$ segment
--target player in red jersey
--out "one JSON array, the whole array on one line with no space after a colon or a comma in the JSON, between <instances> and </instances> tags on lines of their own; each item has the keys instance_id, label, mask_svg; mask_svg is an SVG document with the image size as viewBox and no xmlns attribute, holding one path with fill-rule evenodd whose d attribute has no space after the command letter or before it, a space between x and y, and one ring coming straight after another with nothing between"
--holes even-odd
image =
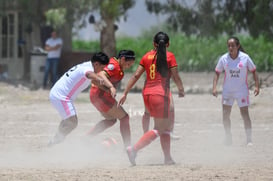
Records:
<instances>
[{"instance_id":1,"label":"player in red jersey","mask_svg":"<svg viewBox=\"0 0 273 181\"><path fill-rule=\"evenodd\" d=\"M129 121L129 117L127 113L121 106L117 106L117 102L110 93L109 89L105 89L104 87L93 84L90 90L90 99L92 103L103 116L105 119L97 123L91 130L89 134L94 136L102 132L106 129L114 125L118 118L120 121L120 130L125 147L131 146L131 137ZM128 69L134 64L135 58L135 53L131 50L121 50L117 58L115 57L110 58L109 64L104 68L104 70L98 73L102 78L106 78L112 83L114 87L117 87L118 83L123 79L124 75L124 70Z\"/></svg>"},{"instance_id":2,"label":"player in red jersey","mask_svg":"<svg viewBox=\"0 0 273 181\"><path fill-rule=\"evenodd\" d=\"M182 81L178 73L176 60L174 54L166 50L169 45L169 38L167 34L163 32L158 32L154 37L154 49L148 52L143 56L137 69L133 76L130 79L118 104L121 105L125 102L127 95L129 91L137 81L145 70L146 74L146 82L143 89L143 97L145 105L151 116L154 117L154 128L148 131L141 137L137 143L132 146L127 147L127 151L131 164L135 166L135 160L137 152L141 149L146 146L154 140L159 136L161 145L164 155L164 164L175 164L171 156L170 147L170 132L173 126L170 116L170 104L171 100L170 83L170 78L172 77L178 89L178 93L179 97L184 97L184 90Z\"/></svg>"}]
</instances>

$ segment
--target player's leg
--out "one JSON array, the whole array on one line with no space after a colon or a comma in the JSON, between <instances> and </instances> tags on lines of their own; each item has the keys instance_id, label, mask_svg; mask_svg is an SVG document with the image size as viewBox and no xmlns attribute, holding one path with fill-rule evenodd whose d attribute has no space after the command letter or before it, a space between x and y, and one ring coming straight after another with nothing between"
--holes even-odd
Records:
<instances>
[{"instance_id":1,"label":"player's leg","mask_svg":"<svg viewBox=\"0 0 273 181\"><path fill-rule=\"evenodd\" d=\"M231 113L232 106L223 104L223 122L225 133L225 144L227 145L231 145L232 143L231 125L230 115Z\"/></svg>"},{"instance_id":2,"label":"player's leg","mask_svg":"<svg viewBox=\"0 0 273 181\"><path fill-rule=\"evenodd\" d=\"M62 119L61 123L59 125L57 132L54 137L50 142L49 145L56 144L62 142L65 138L71 131L77 127L78 122L75 108L74 107L73 102L69 100L66 101L60 100L54 96L54 92L51 91L50 94L50 100L52 104L59 113L61 115Z\"/></svg>"},{"instance_id":3,"label":"player's leg","mask_svg":"<svg viewBox=\"0 0 273 181\"><path fill-rule=\"evenodd\" d=\"M131 145L131 133L130 129L129 116L125 110L124 110L122 106L117 107L117 103L116 101L114 105L107 113L107 115L120 120L120 131L123 141L125 148Z\"/></svg>"},{"instance_id":4,"label":"player's leg","mask_svg":"<svg viewBox=\"0 0 273 181\"><path fill-rule=\"evenodd\" d=\"M162 117L164 110L164 105L161 103L164 102L164 98L165 97L161 96L143 95L144 105L145 103L145 109L154 117ZM151 130L144 133L144 134L133 147L133 148L136 152L149 144L160 135L155 125L154 129ZM157 116L158 115L160 116Z\"/></svg>"},{"instance_id":5,"label":"player's leg","mask_svg":"<svg viewBox=\"0 0 273 181\"><path fill-rule=\"evenodd\" d=\"M144 133L145 133L149 130L150 120L150 113L148 111L146 107L145 106L145 110L144 113L142 117L142 128Z\"/></svg>"},{"instance_id":6,"label":"player's leg","mask_svg":"<svg viewBox=\"0 0 273 181\"><path fill-rule=\"evenodd\" d=\"M175 134L174 130L175 120L175 114L174 103L172 94L170 94L170 111L169 118L172 124L172 126L170 134L172 140L176 140L180 139L180 136L176 135Z\"/></svg>"},{"instance_id":7,"label":"player's leg","mask_svg":"<svg viewBox=\"0 0 273 181\"><path fill-rule=\"evenodd\" d=\"M251 120L249 115L248 106L244 106L246 107L240 107L240 112L242 117L244 121L244 126L246 134L247 141L247 145L252 145L252 127Z\"/></svg>"},{"instance_id":8,"label":"player's leg","mask_svg":"<svg viewBox=\"0 0 273 181\"><path fill-rule=\"evenodd\" d=\"M170 147L171 143L171 130L173 126L173 123L168 119L160 119L156 118L155 121L155 127L154 129L158 130L160 135L160 140L161 146L164 156L164 163L167 164L175 164L175 163L172 158L171 155Z\"/></svg>"},{"instance_id":9,"label":"player's leg","mask_svg":"<svg viewBox=\"0 0 273 181\"><path fill-rule=\"evenodd\" d=\"M172 164L176 164L175 163L172 158L171 155L171 150L170 152L171 144L171 134L170 136L171 132L169 131L164 131L164 132L160 134L160 140L161 146L164 156L164 163L168 165Z\"/></svg>"},{"instance_id":10,"label":"player's leg","mask_svg":"<svg viewBox=\"0 0 273 181\"><path fill-rule=\"evenodd\" d=\"M99 122L93 127L91 129L88 133L88 135L95 136L99 134L105 130L111 127L115 124L117 120L112 118L107 118L103 120L102 120Z\"/></svg>"},{"instance_id":11,"label":"player's leg","mask_svg":"<svg viewBox=\"0 0 273 181\"><path fill-rule=\"evenodd\" d=\"M161 140L161 144L164 155L165 161L166 164L170 164L171 160L174 163L172 160L170 153L170 129L172 128L172 124L166 113L168 111L169 113L169 99L165 97L161 96L157 96L147 95L149 96L144 96L144 101L147 108L153 117L155 117L154 122L154 129L147 132L141 137L133 147L129 147L127 150L128 155L130 160L132 164L135 164L135 157L137 152L141 149L148 145L153 141L159 136L160 136Z\"/></svg>"},{"instance_id":12,"label":"player's leg","mask_svg":"<svg viewBox=\"0 0 273 181\"><path fill-rule=\"evenodd\" d=\"M70 132L76 128L78 123L77 116L75 115L72 116L64 120L63 119L59 125L57 132L53 138L54 139L50 140L49 144L47 145L51 146L55 144L57 144L63 142L65 138Z\"/></svg>"},{"instance_id":13,"label":"player's leg","mask_svg":"<svg viewBox=\"0 0 273 181\"><path fill-rule=\"evenodd\" d=\"M244 122L244 126L246 135L246 142L248 146L251 146L252 144L252 127L251 120L249 114L248 107L250 103L249 100L249 96L248 94L246 95L238 95L236 101L237 99L237 103L240 108L240 112Z\"/></svg>"},{"instance_id":14,"label":"player's leg","mask_svg":"<svg viewBox=\"0 0 273 181\"><path fill-rule=\"evenodd\" d=\"M90 90L90 101L102 115L105 119L97 123L88 133L90 135L94 136L100 133L114 125L116 122L116 117L114 117L110 114L108 113L116 104L116 100L110 95L96 87L92 87Z\"/></svg>"},{"instance_id":15,"label":"player's leg","mask_svg":"<svg viewBox=\"0 0 273 181\"><path fill-rule=\"evenodd\" d=\"M154 129L152 130L150 130L145 133L144 134L136 143L132 146L127 147L127 153L130 161L132 165L136 165L135 160L136 156L138 151L148 145L153 141L159 136L159 134L158 130Z\"/></svg>"}]
</instances>

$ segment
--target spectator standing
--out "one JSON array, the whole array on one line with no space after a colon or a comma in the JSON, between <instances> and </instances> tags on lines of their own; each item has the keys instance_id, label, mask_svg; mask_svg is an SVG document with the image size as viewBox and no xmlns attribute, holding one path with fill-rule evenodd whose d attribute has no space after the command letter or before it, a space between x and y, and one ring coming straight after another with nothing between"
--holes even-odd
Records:
<instances>
[{"instance_id":1,"label":"spectator standing","mask_svg":"<svg viewBox=\"0 0 273 181\"><path fill-rule=\"evenodd\" d=\"M45 46L45 50L48 52L45 66L45 70L43 82L43 88L45 89L47 86L48 76L51 71L52 74L51 80L52 82L52 86L55 84L58 79L58 67L61 55L61 53L63 42L61 38L57 36L57 34L56 30L52 30L50 38L46 40Z\"/></svg>"}]
</instances>

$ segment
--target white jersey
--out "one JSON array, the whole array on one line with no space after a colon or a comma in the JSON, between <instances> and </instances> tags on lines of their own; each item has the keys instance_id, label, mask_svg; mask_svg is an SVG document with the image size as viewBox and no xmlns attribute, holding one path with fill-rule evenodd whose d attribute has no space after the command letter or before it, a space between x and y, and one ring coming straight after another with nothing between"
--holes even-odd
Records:
<instances>
[{"instance_id":1,"label":"white jersey","mask_svg":"<svg viewBox=\"0 0 273 181\"><path fill-rule=\"evenodd\" d=\"M46 42L45 44L51 47L53 47L57 45L62 45L63 43L62 39L60 38L49 38ZM49 51L47 57L50 58L60 58L61 54L61 47L56 50Z\"/></svg>"},{"instance_id":2,"label":"white jersey","mask_svg":"<svg viewBox=\"0 0 273 181\"><path fill-rule=\"evenodd\" d=\"M229 53L224 54L219 60L217 65L216 66L215 71L221 73L224 69L225 73L225 74L223 86L223 95L235 95L233 94L240 95L248 95L249 93L247 78L248 76L248 71L252 72L256 70L256 66L255 65L251 59L246 53L239 51L238 55L236 59L232 59L229 54Z\"/></svg>"},{"instance_id":3,"label":"white jersey","mask_svg":"<svg viewBox=\"0 0 273 181\"><path fill-rule=\"evenodd\" d=\"M86 89L91 83L91 80L86 77L86 73L89 71L94 72L94 69L92 65L91 61L89 61L77 65L73 67L65 73L64 74L54 85L50 92L50 99L56 99L66 101L75 99L79 93Z\"/></svg>"}]
</instances>

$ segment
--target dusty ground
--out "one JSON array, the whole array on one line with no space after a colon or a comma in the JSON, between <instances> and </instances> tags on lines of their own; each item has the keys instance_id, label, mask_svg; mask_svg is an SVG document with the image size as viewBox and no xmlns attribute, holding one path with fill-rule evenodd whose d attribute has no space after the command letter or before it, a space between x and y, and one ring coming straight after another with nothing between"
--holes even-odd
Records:
<instances>
[{"instance_id":1,"label":"dusty ground","mask_svg":"<svg viewBox=\"0 0 273 181\"><path fill-rule=\"evenodd\" d=\"M111 180L141 181L146 180L162 181L169 180L218 180L222 181L231 180L246 181L253 180L266 181L273 180L273 95L272 78L267 80L267 87L263 87L259 96L255 98L251 92L251 105L249 109L253 125L253 147L245 147L245 136L242 122L237 105L235 104L232 111L232 123L233 145L229 147L223 145L223 129L221 119L221 96L215 98L208 93L211 87L213 74L201 73L203 74L181 74L188 94L180 100L174 92L176 113L175 133L180 136L179 140L172 141L172 153L177 165L167 166L162 165L163 159L158 139L147 147L140 151L137 157L137 166L131 167L121 141L118 124L97 137L92 139L86 136L86 132L97 122L101 119L100 115L89 102L88 92L81 93L75 103L79 118L79 124L76 130L68 136L64 143L51 148L47 147L48 140L52 137L60 121L59 116L48 100L48 90L41 90L31 91L27 88L22 86L16 86L0 82L0 181L6 181L17 180L22 181L67 180L71 181L94 180L106 181ZM141 115L143 111L143 105L141 93L130 93L124 107L130 115L132 138L133 144L142 135L141 124ZM102 140L110 136L117 140L117 145L107 148L101 145ZM261 79L265 79L268 74L260 74ZM117 98L121 97L119 92Z\"/></svg>"}]
</instances>

